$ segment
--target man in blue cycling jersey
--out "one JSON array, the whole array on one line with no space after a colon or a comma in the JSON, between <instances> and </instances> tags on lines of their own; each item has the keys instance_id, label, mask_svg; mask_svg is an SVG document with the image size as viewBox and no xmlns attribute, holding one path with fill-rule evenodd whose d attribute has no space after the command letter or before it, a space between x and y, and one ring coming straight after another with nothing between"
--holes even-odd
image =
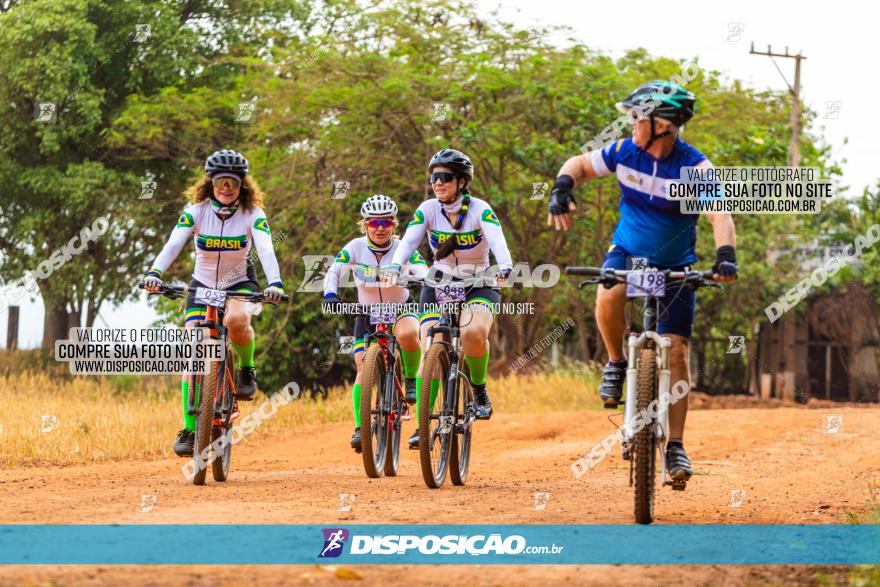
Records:
<instances>
[{"instance_id":1,"label":"man in blue cycling jersey","mask_svg":"<svg viewBox=\"0 0 880 587\"><path fill-rule=\"evenodd\" d=\"M651 267L680 270L696 263L696 241L698 214L681 214L678 201L667 198L666 181L679 179L682 167L709 168L711 164L705 155L679 138L680 129L694 114L695 96L680 86L664 81L652 81L641 86L616 106L625 115L635 108L642 114L634 126L632 138L614 141L600 150L570 158L560 170L551 194L548 223L558 230L569 230L573 223L572 214L577 209L572 192L576 184L612 174L616 174L621 190L620 217L602 267L627 270L630 257L646 258ZM621 398L627 363L624 351L626 288L621 284L610 289L598 288L596 318L609 355L600 386L600 396L607 407L616 408ZM662 298L657 332L671 339L670 366L673 383L683 380L689 384L689 342L695 318L696 296L692 288L675 289ZM736 280L735 229L729 213L705 213L712 225L717 257L713 269L715 281L728 282ZM673 479L685 481L692 475L691 463L682 444L688 401L679 401L670 408L670 437L667 444L667 467Z\"/></svg>"}]
</instances>

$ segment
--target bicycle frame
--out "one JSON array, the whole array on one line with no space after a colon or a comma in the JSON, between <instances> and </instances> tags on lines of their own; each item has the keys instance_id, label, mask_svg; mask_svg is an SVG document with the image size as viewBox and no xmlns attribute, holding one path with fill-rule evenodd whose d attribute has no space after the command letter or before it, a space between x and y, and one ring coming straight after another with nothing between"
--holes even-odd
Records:
<instances>
[{"instance_id":1,"label":"bicycle frame","mask_svg":"<svg viewBox=\"0 0 880 587\"><path fill-rule=\"evenodd\" d=\"M389 333L387 324L376 324L376 332L367 334L364 346L368 348L372 341L375 340L383 350L383 356L385 361L386 371L386 392L397 393L402 399L406 406L402 383L396 378L396 352L399 346L397 341L393 334ZM387 423L389 429L393 425L394 419L403 415L392 411L388 414ZM391 396L385 397L386 405L391 405Z\"/></svg>"},{"instance_id":2,"label":"bicycle frame","mask_svg":"<svg viewBox=\"0 0 880 587\"><path fill-rule=\"evenodd\" d=\"M215 411L213 422L213 426L222 426L225 412L221 396L224 382L228 382L233 399L235 395L235 381L230 368L230 356L223 361L224 377L217 377L217 387L213 390ZM207 306L206 319L199 327L208 329L210 338L226 340L228 335L228 328L222 324L223 313L213 306ZM198 408L195 404L195 383L198 382L201 390L204 382L205 375L192 373L189 388L187 410L189 415L198 415ZM237 412L234 401L232 406L228 408L233 410L231 421L237 418ZM199 343L194 341L192 356L196 356L195 348Z\"/></svg>"},{"instance_id":3,"label":"bicycle frame","mask_svg":"<svg viewBox=\"0 0 880 587\"><path fill-rule=\"evenodd\" d=\"M449 354L450 362L450 369L446 387L447 396L452 395L452 397L446 397L443 405L451 406L452 415L439 415L431 419L441 419L441 426L437 433L444 434L452 433L452 425L459 407L458 403L459 397L456 391L458 383L461 345L460 340L460 329L459 323L461 311L466 302L456 302L456 311L443 310L437 323L429 329L427 335L430 341L429 347L436 343L445 345ZM434 340L434 334L447 334L449 339ZM465 425L471 424L475 419L472 414L468 412ZM430 440L433 444L434 438Z\"/></svg>"}]
</instances>

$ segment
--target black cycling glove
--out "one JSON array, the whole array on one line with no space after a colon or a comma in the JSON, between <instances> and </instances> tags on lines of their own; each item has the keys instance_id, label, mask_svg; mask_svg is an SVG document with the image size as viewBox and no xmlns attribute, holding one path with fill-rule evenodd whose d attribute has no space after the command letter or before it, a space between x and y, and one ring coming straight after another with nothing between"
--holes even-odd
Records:
<instances>
[{"instance_id":1,"label":"black cycling glove","mask_svg":"<svg viewBox=\"0 0 880 587\"><path fill-rule=\"evenodd\" d=\"M720 247L716 251L716 260L712 269L714 273L724 277L737 276L737 268L735 248L730 245L725 245Z\"/></svg>"},{"instance_id":2,"label":"black cycling glove","mask_svg":"<svg viewBox=\"0 0 880 587\"><path fill-rule=\"evenodd\" d=\"M574 181L572 177L567 175L558 176L551 192L551 196L549 206L549 213L553 215L569 214L569 203L576 203L572 193L574 186Z\"/></svg>"}]
</instances>

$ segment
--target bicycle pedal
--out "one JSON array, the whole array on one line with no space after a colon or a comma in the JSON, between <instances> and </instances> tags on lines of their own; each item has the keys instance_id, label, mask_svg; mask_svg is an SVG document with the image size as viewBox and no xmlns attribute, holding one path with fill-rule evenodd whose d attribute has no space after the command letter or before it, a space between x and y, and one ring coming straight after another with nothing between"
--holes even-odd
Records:
<instances>
[{"instance_id":1,"label":"bicycle pedal","mask_svg":"<svg viewBox=\"0 0 880 587\"><path fill-rule=\"evenodd\" d=\"M685 490L687 482L682 480L674 480L668 483L672 486L673 491L674 490L681 491Z\"/></svg>"}]
</instances>

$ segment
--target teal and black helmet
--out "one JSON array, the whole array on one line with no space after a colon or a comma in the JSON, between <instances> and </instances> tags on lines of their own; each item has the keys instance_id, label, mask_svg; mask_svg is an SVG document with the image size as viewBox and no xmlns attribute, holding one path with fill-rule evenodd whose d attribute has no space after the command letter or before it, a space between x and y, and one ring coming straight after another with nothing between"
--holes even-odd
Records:
<instances>
[{"instance_id":1,"label":"teal and black helmet","mask_svg":"<svg viewBox=\"0 0 880 587\"><path fill-rule=\"evenodd\" d=\"M625 113L634 107L640 106L643 111L649 105L651 100L658 103L650 113L651 118L655 116L669 121L680 128L694 116L695 95L682 87L667 81L659 80L654 80L641 85L621 102L616 105L619 110Z\"/></svg>"}]
</instances>

